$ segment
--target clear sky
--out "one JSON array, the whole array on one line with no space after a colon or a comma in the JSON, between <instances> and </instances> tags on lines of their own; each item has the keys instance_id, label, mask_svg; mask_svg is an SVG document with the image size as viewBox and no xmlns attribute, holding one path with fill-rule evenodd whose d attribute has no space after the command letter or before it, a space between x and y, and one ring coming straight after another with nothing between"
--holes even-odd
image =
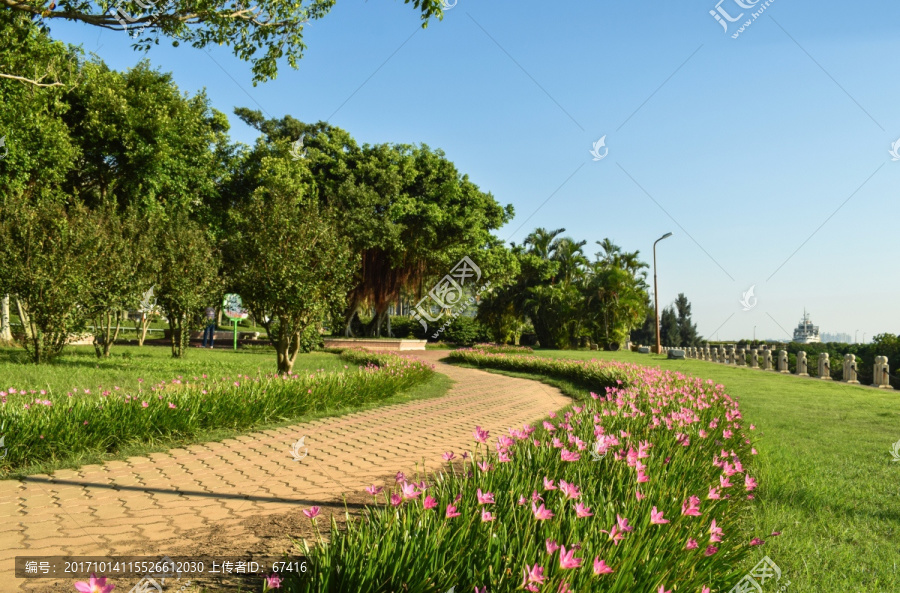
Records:
<instances>
[{"instance_id":1,"label":"clear sky","mask_svg":"<svg viewBox=\"0 0 900 593\"><path fill-rule=\"evenodd\" d=\"M745 10L732 0L718 4L731 17L745 14L726 31L710 14L717 0L660 3L607 0L489 2L462 0L422 31L414 8L395 0L340 0L330 15L306 28L307 54L296 71L284 63L276 80L253 87L249 66L234 58L225 46L208 52L161 42L146 55L154 66L173 73L179 88L192 93L205 88L214 106L231 117L233 139L251 143L257 135L232 115L236 105L260 109L273 118L288 114L307 122L326 120L349 131L360 143L419 142L444 149L462 172L503 204L513 203L517 217L498 235L519 243L533 227L564 228L570 237L588 240L587 254L598 252L594 242L606 237L652 261L652 242L668 231L675 234L657 246L660 306L671 303L680 291L689 297L700 333L710 338L789 337L806 307L823 332L846 332L862 341L882 332L900 333L900 242L898 238L900 165L888 153L900 136L900 4L883 0L796 2L774 0L736 39L731 37L767 0ZM125 33L66 23L52 23L52 36L96 53L112 67L126 70L145 55L131 50ZM593 161L591 145L605 135L604 159ZM749 311L739 301L754 286Z\"/></svg>"}]
</instances>

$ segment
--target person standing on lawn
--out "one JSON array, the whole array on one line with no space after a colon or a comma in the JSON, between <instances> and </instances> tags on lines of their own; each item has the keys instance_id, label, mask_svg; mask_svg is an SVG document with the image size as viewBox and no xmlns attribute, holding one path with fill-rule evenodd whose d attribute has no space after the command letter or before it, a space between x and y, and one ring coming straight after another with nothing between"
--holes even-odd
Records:
<instances>
[{"instance_id":1,"label":"person standing on lawn","mask_svg":"<svg viewBox=\"0 0 900 593\"><path fill-rule=\"evenodd\" d=\"M204 332L202 346L204 349L207 345L207 340L209 343L209 347L213 348L214 335L216 327L216 310L212 306L205 309L205 315L207 320L207 324Z\"/></svg>"}]
</instances>

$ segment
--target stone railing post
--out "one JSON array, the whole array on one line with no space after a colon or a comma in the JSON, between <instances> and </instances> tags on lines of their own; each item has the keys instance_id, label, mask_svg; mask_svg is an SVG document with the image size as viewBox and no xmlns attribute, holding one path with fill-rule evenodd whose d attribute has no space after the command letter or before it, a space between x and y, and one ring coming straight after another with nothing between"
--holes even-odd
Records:
<instances>
[{"instance_id":1,"label":"stone railing post","mask_svg":"<svg viewBox=\"0 0 900 593\"><path fill-rule=\"evenodd\" d=\"M758 353L758 349L754 348L750 350L750 364L751 368L759 368Z\"/></svg>"},{"instance_id":2,"label":"stone railing post","mask_svg":"<svg viewBox=\"0 0 900 593\"><path fill-rule=\"evenodd\" d=\"M832 380L830 373L830 368L829 353L820 353L818 357L818 371L819 379L826 380Z\"/></svg>"},{"instance_id":3,"label":"stone railing post","mask_svg":"<svg viewBox=\"0 0 900 593\"><path fill-rule=\"evenodd\" d=\"M853 354L845 354L843 362L843 366L842 381L852 384L859 384L857 372L857 368L856 356Z\"/></svg>"},{"instance_id":4,"label":"stone railing post","mask_svg":"<svg viewBox=\"0 0 900 593\"><path fill-rule=\"evenodd\" d=\"M738 349L737 361L737 365L740 366L745 366L746 364L746 356L745 349L743 348L739 348L741 349Z\"/></svg>"},{"instance_id":5,"label":"stone railing post","mask_svg":"<svg viewBox=\"0 0 900 593\"><path fill-rule=\"evenodd\" d=\"M884 389L894 389L890 384L890 379L888 359L885 355L876 357L873 371L874 380L873 387Z\"/></svg>"},{"instance_id":6,"label":"stone railing post","mask_svg":"<svg viewBox=\"0 0 900 593\"><path fill-rule=\"evenodd\" d=\"M797 354L797 376L809 376L807 367L808 363L807 359L807 355L805 351L799 351Z\"/></svg>"},{"instance_id":7,"label":"stone railing post","mask_svg":"<svg viewBox=\"0 0 900 593\"><path fill-rule=\"evenodd\" d=\"M778 360L778 372L783 373L789 374L789 370L788 353L786 350L780 350Z\"/></svg>"},{"instance_id":8,"label":"stone railing post","mask_svg":"<svg viewBox=\"0 0 900 593\"><path fill-rule=\"evenodd\" d=\"M724 346L720 345L717 350L718 352L718 362L724 364L726 363L726 352Z\"/></svg>"},{"instance_id":9,"label":"stone railing post","mask_svg":"<svg viewBox=\"0 0 900 593\"><path fill-rule=\"evenodd\" d=\"M773 371L773 360L772 353L770 349L766 349L764 353L764 370L769 371Z\"/></svg>"}]
</instances>

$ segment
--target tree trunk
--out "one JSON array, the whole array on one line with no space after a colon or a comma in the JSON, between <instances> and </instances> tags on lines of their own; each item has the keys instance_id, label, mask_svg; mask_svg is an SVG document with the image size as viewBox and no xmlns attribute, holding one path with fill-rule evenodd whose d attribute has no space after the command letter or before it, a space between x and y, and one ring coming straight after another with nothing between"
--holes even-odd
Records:
<instances>
[{"instance_id":1,"label":"tree trunk","mask_svg":"<svg viewBox=\"0 0 900 593\"><path fill-rule=\"evenodd\" d=\"M287 336L282 332L276 344L277 358L277 369L279 374L284 375L290 375L298 353L300 344L300 333L296 331L293 335Z\"/></svg>"},{"instance_id":2,"label":"tree trunk","mask_svg":"<svg viewBox=\"0 0 900 593\"><path fill-rule=\"evenodd\" d=\"M12 343L12 336L10 322L10 295L4 295L0 301L0 344L9 345Z\"/></svg>"}]
</instances>

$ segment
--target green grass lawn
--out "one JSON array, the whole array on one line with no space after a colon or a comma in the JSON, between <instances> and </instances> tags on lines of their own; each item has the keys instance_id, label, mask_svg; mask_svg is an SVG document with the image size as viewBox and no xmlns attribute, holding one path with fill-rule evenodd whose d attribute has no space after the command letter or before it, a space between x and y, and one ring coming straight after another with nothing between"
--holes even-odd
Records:
<instances>
[{"instance_id":1,"label":"green grass lawn","mask_svg":"<svg viewBox=\"0 0 900 593\"><path fill-rule=\"evenodd\" d=\"M623 352L543 351L534 352L540 356L580 359L611 359L659 367L713 380L724 385L727 393L739 399L745 422L756 424L760 490L752 521L758 531L781 531L781 536L766 538L766 544L759 549L757 559L767 554L783 571L782 583L787 579L792 584L785 590L796 593L900 592L900 462L894 462L890 453L892 444L900 440L900 392L879 390L695 360L668 360L661 356ZM776 584L770 582L763 591L778 591Z\"/></svg>"},{"instance_id":2,"label":"green grass lawn","mask_svg":"<svg viewBox=\"0 0 900 593\"><path fill-rule=\"evenodd\" d=\"M190 347L184 359L173 359L169 347L143 346L113 346L110 359L97 359L92 346L69 346L53 364L39 365L32 364L22 349L0 348L0 389L42 389L55 393L65 393L74 389L110 389L115 386L123 388L136 388L140 377L148 384L175 378L180 375L187 378L204 374L218 378L239 374L256 375L258 371L264 374L276 371L276 360L274 348L240 349L236 352L226 349L206 349ZM319 369L330 371L343 370L345 364L337 355L325 353L299 354L294 369L297 373Z\"/></svg>"}]
</instances>

